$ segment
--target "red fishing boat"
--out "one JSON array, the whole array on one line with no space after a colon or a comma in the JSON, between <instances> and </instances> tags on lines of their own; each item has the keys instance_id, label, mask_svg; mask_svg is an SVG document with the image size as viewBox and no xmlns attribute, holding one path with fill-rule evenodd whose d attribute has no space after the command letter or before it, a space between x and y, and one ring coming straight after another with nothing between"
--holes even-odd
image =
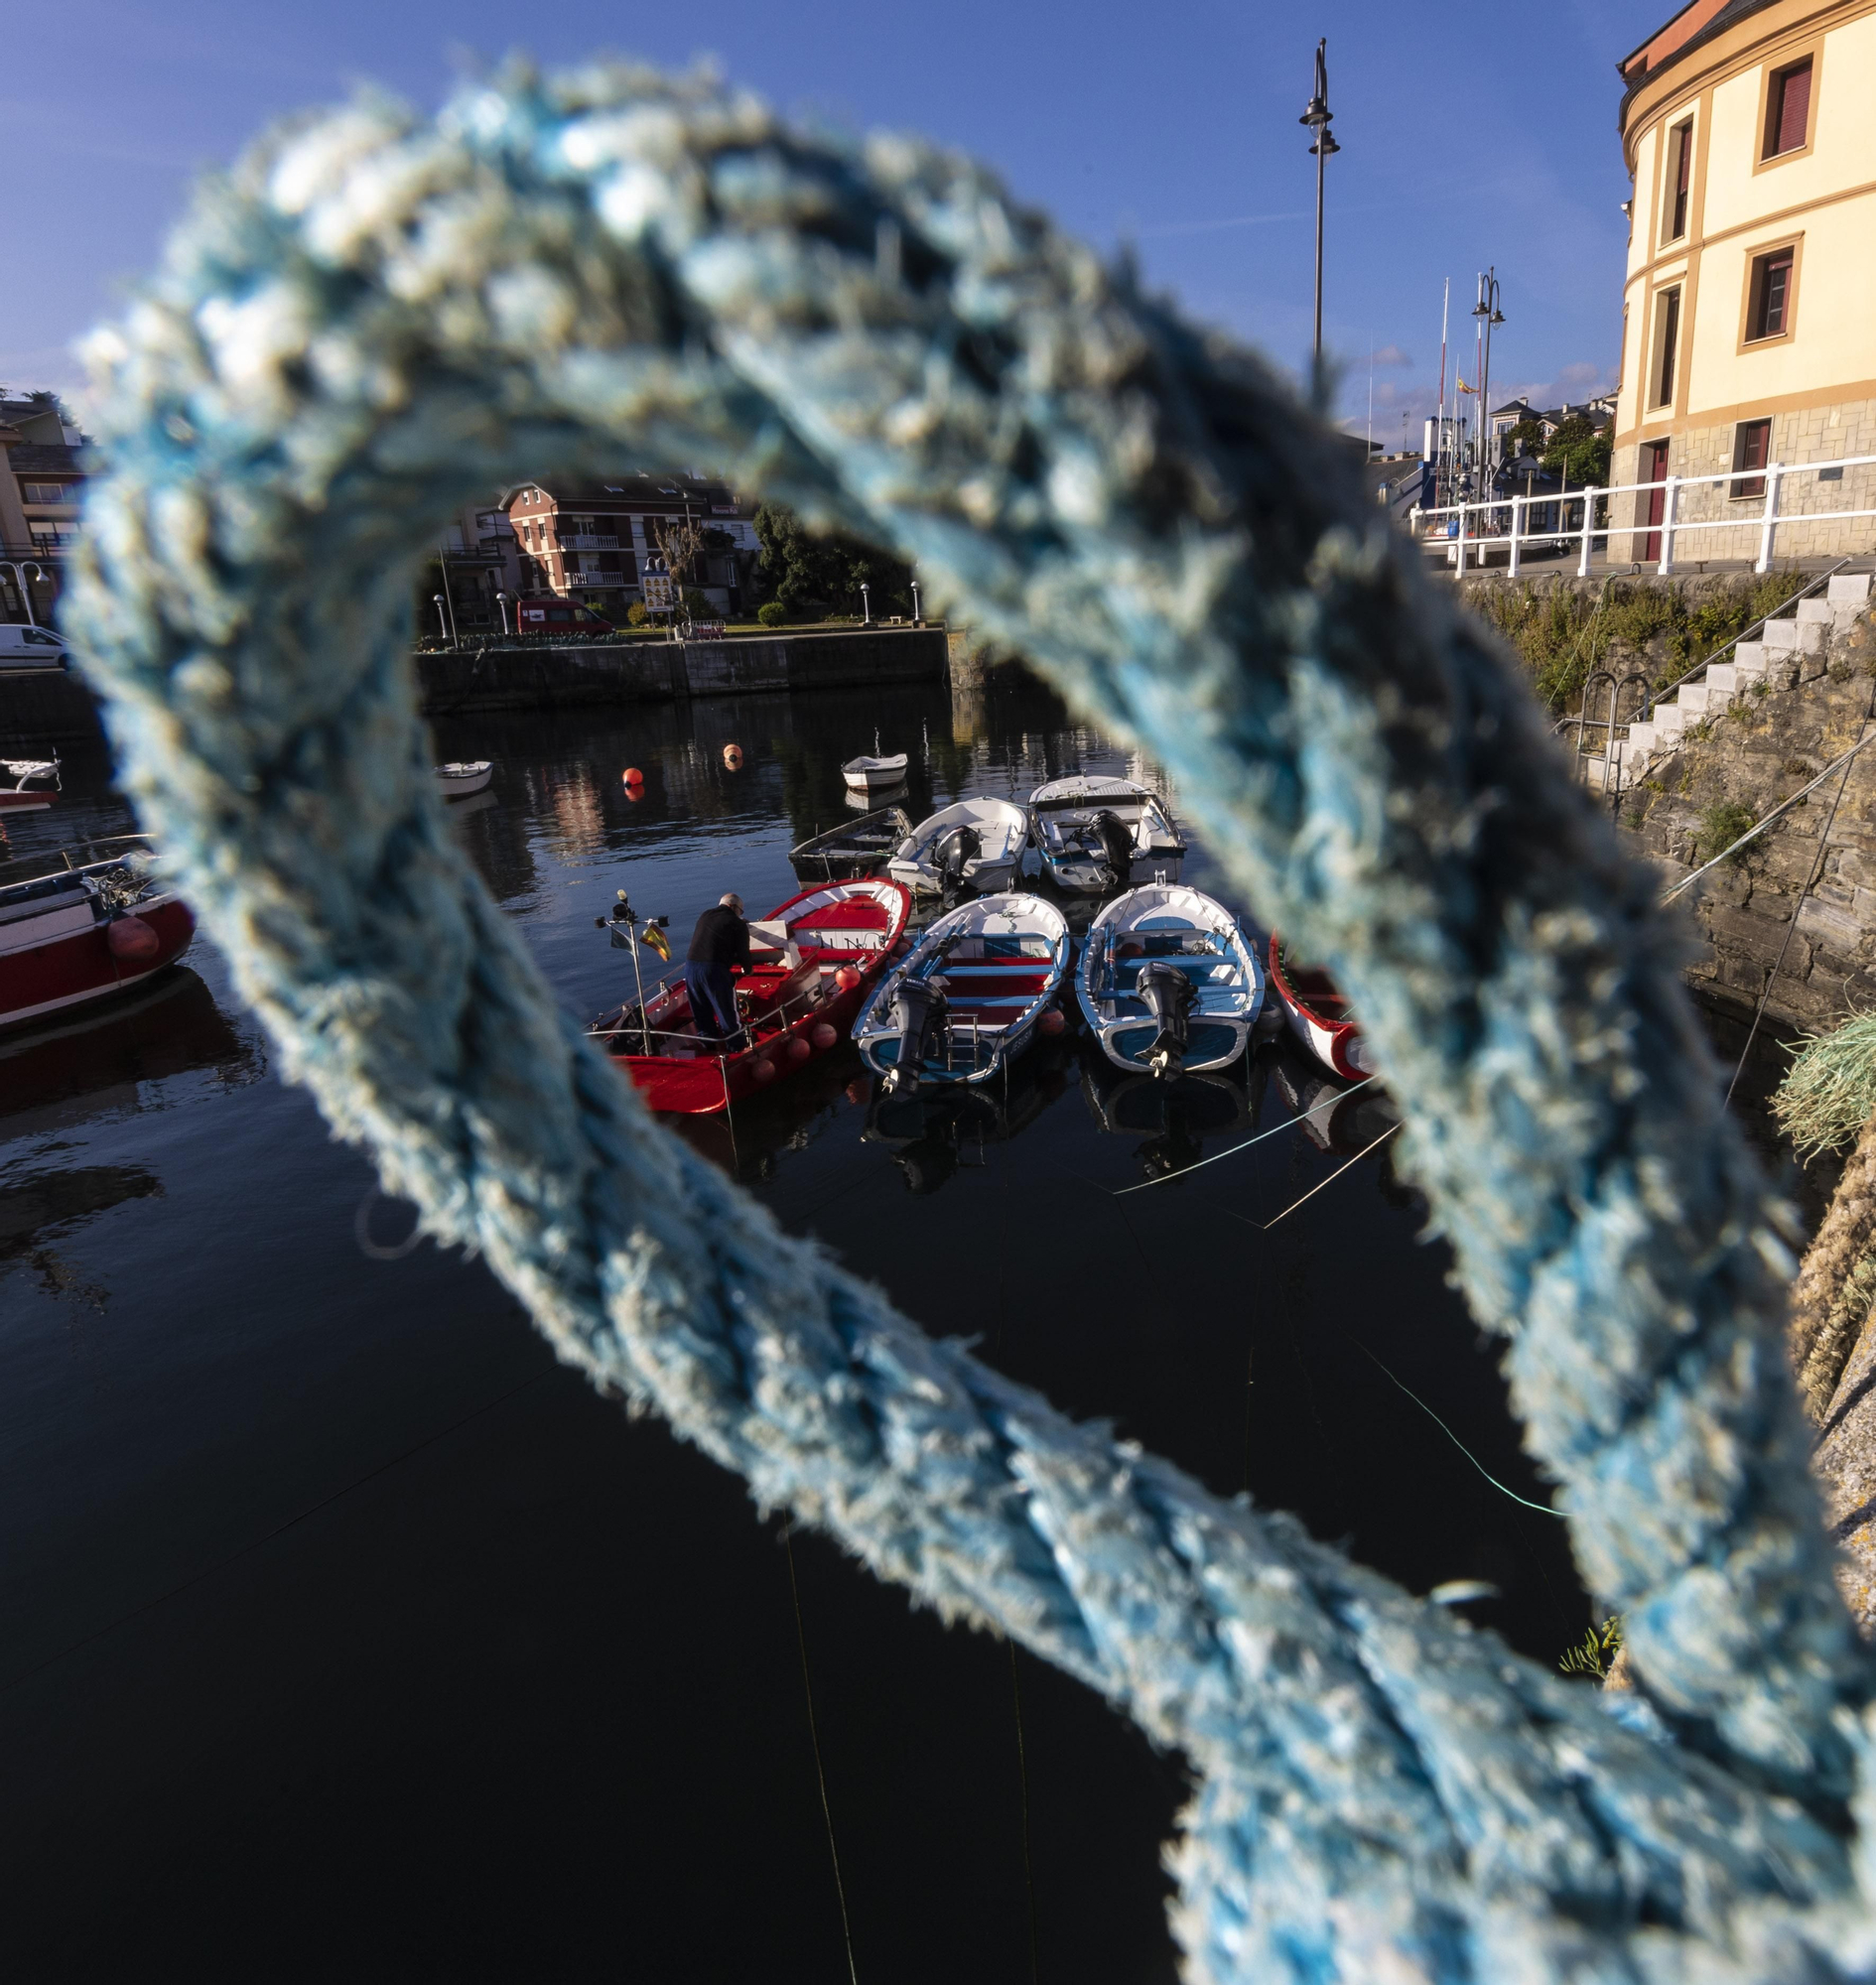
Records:
<instances>
[{"instance_id":1,"label":"red fishing boat","mask_svg":"<svg viewBox=\"0 0 1876 1985\"><path fill-rule=\"evenodd\" d=\"M1269 945L1269 980L1283 1008L1291 1031L1325 1068L1346 1079L1360 1080L1378 1072L1371 1050L1351 1012L1349 1002L1323 969L1301 966L1285 955L1279 935L1273 933Z\"/></svg>"},{"instance_id":2,"label":"red fishing boat","mask_svg":"<svg viewBox=\"0 0 1876 1985\"><path fill-rule=\"evenodd\" d=\"M681 977L603 1017L590 1031L628 1071L652 1110L683 1114L710 1114L746 1100L845 1039L861 1004L902 935L912 904L906 888L891 880L862 877L803 891L750 925L751 965L736 982L740 1031L726 1041L698 1030ZM624 926L621 941L632 942L632 928Z\"/></svg>"},{"instance_id":3,"label":"red fishing boat","mask_svg":"<svg viewBox=\"0 0 1876 1985\"><path fill-rule=\"evenodd\" d=\"M67 852L62 868L14 882L0 882L0 1028L114 995L147 980L180 958L194 936L195 922L189 908L157 875L146 838L137 835Z\"/></svg>"}]
</instances>

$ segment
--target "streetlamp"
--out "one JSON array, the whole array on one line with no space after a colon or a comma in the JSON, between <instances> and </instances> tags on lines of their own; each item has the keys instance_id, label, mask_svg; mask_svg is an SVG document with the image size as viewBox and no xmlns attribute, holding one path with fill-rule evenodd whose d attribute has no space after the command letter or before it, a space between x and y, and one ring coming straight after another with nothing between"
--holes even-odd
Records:
<instances>
[{"instance_id":1,"label":"streetlamp","mask_svg":"<svg viewBox=\"0 0 1876 1985\"><path fill-rule=\"evenodd\" d=\"M870 590L869 583L862 581L860 590L863 596L863 624L871 625Z\"/></svg>"},{"instance_id":2,"label":"streetlamp","mask_svg":"<svg viewBox=\"0 0 1876 1985\"><path fill-rule=\"evenodd\" d=\"M910 582L910 588L914 612L913 618L915 625L922 625L922 617L920 605L920 592L918 583L915 579Z\"/></svg>"},{"instance_id":3,"label":"streetlamp","mask_svg":"<svg viewBox=\"0 0 1876 1985\"><path fill-rule=\"evenodd\" d=\"M495 596L504 636L511 633L507 609L511 596L506 591L498 589Z\"/></svg>"},{"instance_id":4,"label":"streetlamp","mask_svg":"<svg viewBox=\"0 0 1876 1985\"><path fill-rule=\"evenodd\" d=\"M1479 280L1479 299L1472 316L1479 321L1483 341L1483 356L1479 388L1480 456L1482 472L1487 466L1487 426L1490 420L1489 385L1492 329L1507 322L1500 308L1500 288L1494 266Z\"/></svg>"},{"instance_id":5,"label":"streetlamp","mask_svg":"<svg viewBox=\"0 0 1876 1985\"><path fill-rule=\"evenodd\" d=\"M443 594L433 595L433 601L438 611L440 627L440 639L448 641L450 631L446 611L446 601Z\"/></svg>"},{"instance_id":6,"label":"streetlamp","mask_svg":"<svg viewBox=\"0 0 1876 1985\"><path fill-rule=\"evenodd\" d=\"M1314 303L1313 369L1318 378L1321 371L1323 247L1324 173L1326 158L1340 150L1330 128L1332 113L1327 102L1326 40L1320 39L1315 59L1313 95L1298 122L1310 128L1316 137L1309 154L1317 159Z\"/></svg>"}]
</instances>

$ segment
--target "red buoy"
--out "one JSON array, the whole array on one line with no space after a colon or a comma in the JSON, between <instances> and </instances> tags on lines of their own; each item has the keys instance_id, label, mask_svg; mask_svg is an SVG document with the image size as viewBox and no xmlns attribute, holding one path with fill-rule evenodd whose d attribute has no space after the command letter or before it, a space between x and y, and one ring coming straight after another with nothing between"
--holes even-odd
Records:
<instances>
[{"instance_id":1,"label":"red buoy","mask_svg":"<svg viewBox=\"0 0 1876 1985\"><path fill-rule=\"evenodd\" d=\"M1051 1007L1043 1013L1038 1023L1040 1032L1048 1036L1058 1036L1065 1030L1066 1020L1060 1009Z\"/></svg>"},{"instance_id":2,"label":"red buoy","mask_svg":"<svg viewBox=\"0 0 1876 1985\"><path fill-rule=\"evenodd\" d=\"M758 1084L766 1084L775 1078L777 1070L773 1062L765 1058L758 1058L751 1064L751 1077Z\"/></svg>"},{"instance_id":3,"label":"red buoy","mask_svg":"<svg viewBox=\"0 0 1876 1985\"><path fill-rule=\"evenodd\" d=\"M726 767L733 770L739 769L743 762L743 754L740 746L733 742L725 745L723 751L723 757Z\"/></svg>"},{"instance_id":4,"label":"red buoy","mask_svg":"<svg viewBox=\"0 0 1876 1985\"><path fill-rule=\"evenodd\" d=\"M862 976L855 968L848 966L839 969L835 976L836 986L843 991L851 991L857 989L862 983Z\"/></svg>"},{"instance_id":5,"label":"red buoy","mask_svg":"<svg viewBox=\"0 0 1876 1985\"><path fill-rule=\"evenodd\" d=\"M798 1036L789 1042L788 1053L791 1059L797 1063L805 1061L810 1056L812 1049L808 1039Z\"/></svg>"},{"instance_id":6,"label":"red buoy","mask_svg":"<svg viewBox=\"0 0 1876 1985\"><path fill-rule=\"evenodd\" d=\"M627 788L643 784L644 778L642 770L635 766L628 766L623 773L623 782Z\"/></svg>"},{"instance_id":7,"label":"red buoy","mask_svg":"<svg viewBox=\"0 0 1876 1985\"><path fill-rule=\"evenodd\" d=\"M114 958L124 963L145 963L155 958L162 947L158 931L148 922L136 916L124 916L111 921L106 928L107 943Z\"/></svg>"},{"instance_id":8,"label":"red buoy","mask_svg":"<svg viewBox=\"0 0 1876 1985\"><path fill-rule=\"evenodd\" d=\"M825 1020L817 1023L812 1030L811 1039L815 1049L824 1051L834 1046L839 1038L838 1029L831 1023Z\"/></svg>"}]
</instances>

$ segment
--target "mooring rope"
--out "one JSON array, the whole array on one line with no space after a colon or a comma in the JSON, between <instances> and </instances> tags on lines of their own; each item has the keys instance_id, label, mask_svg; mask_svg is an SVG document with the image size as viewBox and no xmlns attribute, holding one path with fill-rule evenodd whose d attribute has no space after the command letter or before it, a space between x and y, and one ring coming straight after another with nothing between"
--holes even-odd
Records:
<instances>
[{"instance_id":1,"label":"mooring rope","mask_svg":"<svg viewBox=\"0 0 1876 1985\"><path fill-rule=\"evenodd\" d=\"M990 1624L1101 1691L1193 1769L1173 1920L1193 1980L1841 1978L1876 1960L1876 1857L1860 1844L1872 1670L1836 1592L1778 1328L1793 1229L1725 1116L1653 884L1575 788L1513 665L1389 536L1345 451L1266 370L1011 201L971 163L897 136L860 146L792 130L750 97L614 66L472 82L432 123L375 99L283 129L202 191L152 285L90 345L108 472L92 485L71 609L131 794L297 1078L441 1241L479 1249L561 1352L948 1617ZM1163 762L1242 890L1345 987L1412 1130L1401 1147L1479 1320L1505 1335L1514 1403L1566 1511L1585 1583L1626 1624L1645 1730L1242 1499L1228 1501L919 1330L655 1125L597 1048L579 1038L448 833L412 692L410 574L442 519L503 483L692 461L891 545L994 639L1033 657L1076 706Z\"/></svg>"}]
</instances>

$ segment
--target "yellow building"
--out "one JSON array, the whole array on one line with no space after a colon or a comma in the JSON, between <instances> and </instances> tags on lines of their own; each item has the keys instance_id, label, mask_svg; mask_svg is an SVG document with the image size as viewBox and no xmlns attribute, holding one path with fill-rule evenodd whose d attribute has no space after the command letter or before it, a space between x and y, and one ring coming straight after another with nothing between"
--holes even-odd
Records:
<instances>
[{"instance_id":1,"label":"yellow building","mask_svg":"<svg viewBox=\"0 0 1876 1985\"><path fill-rule=\"evenodd\" d=\"M1768 501L1767 467L1876 454L1876 0L1694 0L1621 65L1628 85L1619 122L1633 189L1613 479L1617 484L1728 472L1728 481L1673 491L1675 519L1736 518L1739 531L1695 531L1675 541L1675 559L1755 557ZM1770 477L1780 519L1876 505L1876 468ZM1876 543L1876 519L1778 525L1777 558L1863 552ZM1658 490L1617 523L1659 524L1668 498ZM1660 537L1638 531L1630 556L1654 562Z\"/></svg>"}]
</instances>

